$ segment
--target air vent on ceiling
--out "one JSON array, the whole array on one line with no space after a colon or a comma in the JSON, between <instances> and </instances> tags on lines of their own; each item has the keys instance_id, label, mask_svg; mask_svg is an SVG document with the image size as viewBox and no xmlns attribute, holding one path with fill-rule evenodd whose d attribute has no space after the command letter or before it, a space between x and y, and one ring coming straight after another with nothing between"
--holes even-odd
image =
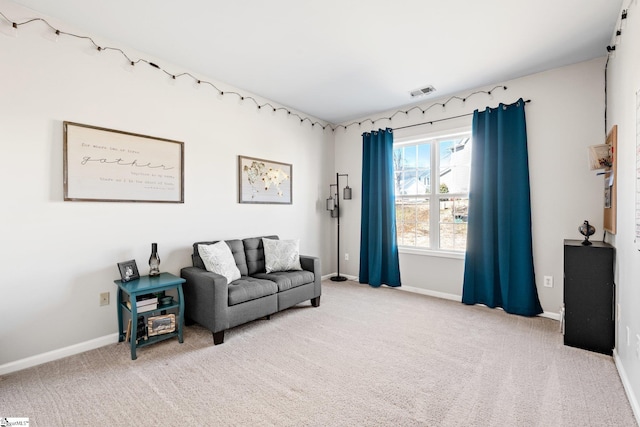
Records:
<instances>
[{"instance_id":1,"label":"air vent on ceiling","mask_svg":"<svg viewBox=\"0 0 640 427\"><path fill-rule=\"evenodd\" d=\"M432 86L429 86L422 88L411 91L410 94L413 97L426 95L431 93L435 91L435 88Z\"/></svg>"}]
</instances>

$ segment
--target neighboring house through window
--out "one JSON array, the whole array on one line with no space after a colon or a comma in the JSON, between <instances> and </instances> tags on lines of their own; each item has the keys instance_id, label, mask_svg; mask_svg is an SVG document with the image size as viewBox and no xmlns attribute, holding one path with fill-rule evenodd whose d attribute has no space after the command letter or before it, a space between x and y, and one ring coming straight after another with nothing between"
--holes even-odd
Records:
<instances>
[{"instance_id":1,"label":"neighboring house through window","mask_svg":"<svg viewBox=\"0 0 640 427\"><path fill-rule=\"evenodd\" d=\"M397 232L399 246L434 250L462 252L466 247L468 206L472 141L470 129L437 136L426 134L419 137L401 138L394 142L394 158Z\"/></svg>"}]
</instances>

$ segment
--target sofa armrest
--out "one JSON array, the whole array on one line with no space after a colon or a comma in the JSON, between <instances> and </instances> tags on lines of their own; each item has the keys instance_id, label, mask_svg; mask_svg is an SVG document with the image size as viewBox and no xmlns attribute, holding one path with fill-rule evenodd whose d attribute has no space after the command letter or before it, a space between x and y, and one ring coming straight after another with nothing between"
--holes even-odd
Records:
<instances>
[{"instance_id":1,"label":"sofa armrest","mask_svg":"<svg viewBox=\"0 0 640 427\"><path fill-rule=\"evenodd\" d=\"M303 270L309 271L315 274L320 272L320 259L317 257L302 255L300 255L300 263Z\"/></svg>"},{"instance_id":2,"label":"sofa armrest","mask_svg":"<svg viewBox=\"0 0 640 427\"><path fill-rule=\"evenodd\" d=\"M311 256L300 255L300 261L302 269L314 273L314 297L319 297L321 294L321 271L320 258Z\"/></svg>"},{"instance_id":3,"label":"sofa armrest","mask_svg":"<svg viewBox=\"0 0 640 427\"><path fill-rule=\"evenodd\" d=\"M224 276L196 267L186 267L181 270L181 275L186 281L183 285L183 289L185 301L185 316L190 319L198 323L213 332L218 332L228 329L229 322L227 313L228 305L228 285L227 280Z\"/></svg>"}]
</instances>

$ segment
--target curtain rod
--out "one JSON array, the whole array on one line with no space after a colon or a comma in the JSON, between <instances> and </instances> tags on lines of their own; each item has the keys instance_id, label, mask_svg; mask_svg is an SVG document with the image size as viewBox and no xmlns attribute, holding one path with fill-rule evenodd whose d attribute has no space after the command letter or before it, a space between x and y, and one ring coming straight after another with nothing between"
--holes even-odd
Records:
<instances>
[{"instance_id":1,"label":"curtain rod","mask_svg":"<svg viewBox=\"0 0 640 427\"><path fill-rule=\"evenodd\" d=\"M475 113L466 113L468 114L464 114L450 117L441 119L434 120L426 122L419 123L395 128L393 128L394 131L397 130L418 126L436 123L437 122L449 120L472 115ZM531 101L530 99L523 101L526 103L530 103Z\"/></svg>"}]
</instances>

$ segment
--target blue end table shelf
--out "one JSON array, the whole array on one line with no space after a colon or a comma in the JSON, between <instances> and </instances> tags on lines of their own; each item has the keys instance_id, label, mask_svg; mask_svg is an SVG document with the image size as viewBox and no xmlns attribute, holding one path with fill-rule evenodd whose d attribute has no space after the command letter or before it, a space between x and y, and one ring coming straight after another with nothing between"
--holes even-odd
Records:
<instances>
[{"instance_id":1,"label":"blue end table shelf","mask_svg":"<svg viewBox=\"0 0 640 427\"><path fill-rule=\"evenodd\" d=\"M184 299L182 285L186 280L169 273L161 273L160 275L154 276L143 276L138 279L125 282L118 280L113 281L118 287L117 303L118 305L118 315L119 343L125 340L126 331L124 327L123 317L125 312L129 312L131 317L132 323L130 340L131 354L131 359L136 360L136 349L142 347L177 336L180 343L183 343L184 305ZM174 289L177 290L178 296L177 300L167 305L158 305L157 309L145 312L145 316L149 315L153 315L166 310L178 310L176 322L177 330L170 333L149 337L146 341L137 343L137 329L136 324L138 317L137 308L135 303L131 303L131 308L127 307L126 302L129 301L135 302L137 296L149 294L153 294ZM128 299L123 298L125 293L128 295Z\"/></svg>"}]
</instances>

